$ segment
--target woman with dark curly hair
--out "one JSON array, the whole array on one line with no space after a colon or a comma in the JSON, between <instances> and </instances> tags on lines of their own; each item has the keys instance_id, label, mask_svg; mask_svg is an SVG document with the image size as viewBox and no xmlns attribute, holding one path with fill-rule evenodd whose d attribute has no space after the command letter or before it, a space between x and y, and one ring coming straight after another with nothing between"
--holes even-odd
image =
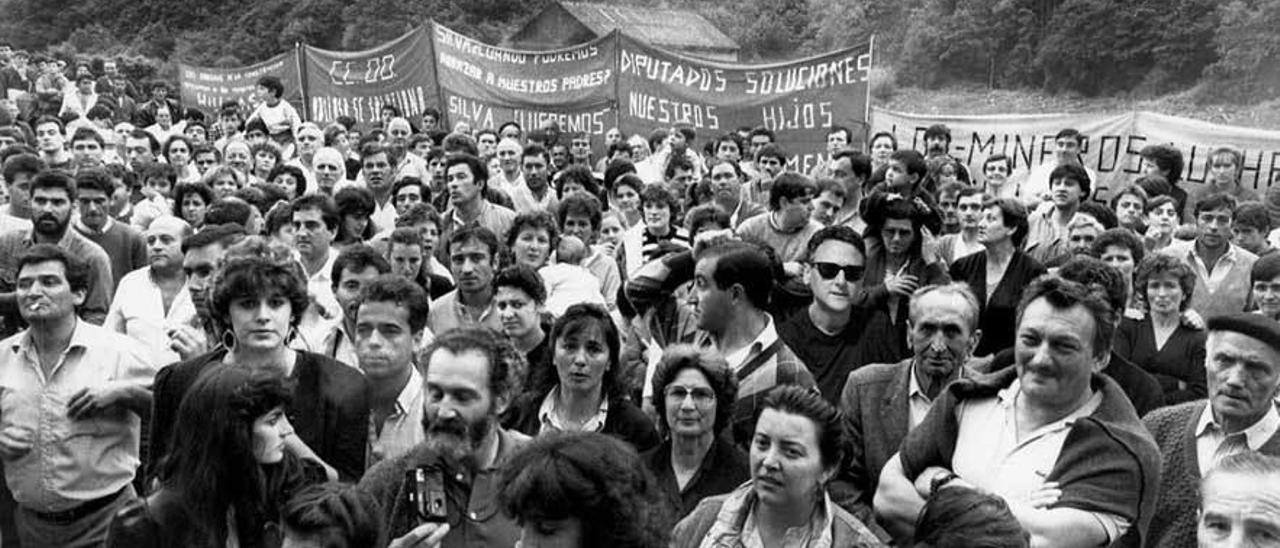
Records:
<instances>
[{"instance_id":1,"label":"woman with dark curly hair","mask_svg":"<svg viewBox=\"0 0 1280 548\"><path fill-rule=\"evenodd\" d=\"M723 434L730 421L732 406L737 394L737 378L721 355L689 345L675 345L666 349L653 377L653 406L657 411L659 429L665 438L661 445L642 454L642 458L653 473L660 487L668 499L668 505L678 511L677 518L684 518L704 498L729 492L749 478L747 455Z\"/></svg>"},{"instance_id":2,"label":"woman with dark curly hair","mask_svg":"<svg viewBox=\"0 0 1280 548\"><path fill-rule=\"evenodd\" d=\"M1183 314L1190 305L1196 281L1195 273L1184 261L1171 255L1153 254L1142 260L1137 270L1133 287L1145 305L1146 312L1141 319L1123 318L1113 341L1113 354L1128 360L1154 376L1164 391L1164 405L1171 405L1206 397L1207 385L1204 363L1206 356L1205 343L1207 335L1204 330L1189 326L1183 319Z\"/></svg>"},{"instance_id":3,"label":"woman with dark curly hair","mask_svg":"<svg viewBox=\"0 0 1280 548\"><path fill-rule=\"evenodd\" d=\"M945 486L929 498L917 519L914 548L978 547L985 548L1028 548L1030 544L1029 534L1025 531L1003 499L993 494L958 486Z\"/></svg>"},{"instance_id":4,"label":"woman with dark curly hair","mask_svg":"<svg viewBox=\"0 0 1280 548\"><path fill-rule=\"evenodd\" d=\"M267 183L277 188L290 200L305 194L306 184L306 178L304 172L298 166L285 164L281 164L274 167L269 173L266 179Z\"/></svg>"},{"instance_id":5,"label":"woman with dark curly hair","mask_svg":"<svg viewBox=\"0 0 1280 548\"><path fill-rule=\"evenodd\" d=\"M506 512L522 525L520 545L533 547L554 546L561 548L666 548L670 538L670 514L652 477L641 463L633 448L615 438L594 433L556 434L540 437L511 459L503 469L499 499Z\"/></svg>"},{"instance_id":6,"label":"woman with dark curly hair","mask_svg":"<svg viewBox=\"0 0 1280 548\"><path fill-rule=\"evenodd\" d=\"M549 262L551 251L558 243L560 233L555 218L551 213L544 211L533 211L519 214L515 218L507 235L507 247L513 257L513 263L525 265L536 270L546 266Z\"/></svg>"},{"instance_id":7,"label":"woman with dark curly hair","mask_svg":"<svg viewBox=\"0 0 1280 548\"><path fill-rule=\"evenodd\" d=\"M334 202L342 216L333 244L340 249L353 244L362 244L371 240L375 233L375 228L370 219L376 208L374 197L371 191L366 188L354 187L347 187L338 191L334 196Z\"/></svg>"},{"instance_id":8,"label":"woman with dark curly hair","mask_svg":"<svg viewBox=\"0 0 1280 548\"><path fill-rule=\"evenodd\" d=\"M209 353L162 368L155 378L150 454L157 459L169 453L168 443L175 429L179 404L201 372L222 366L265 372L293 380L293 403L286 405L287 419L295 427L297 436L288 438L289 452L325 464L328 474L350 480L359 477L364 470L369 408L363 376L356 370L319 354L292 350L287 344L297 335L297 325L310 302L300 264L293 257L291 249L259 237L250 237L228 250L212 281L207 301L215 333L220 335L221 345Z\"/></svg>"},{"instance_id":9,"label":"woman with dark curly hair","mask_svg":"<svg viewBox=\"0 0 1280 548\"><path fill-rule=\"evenodd\" d=\"M216 199L214 193L209 186L199 182L192 183L178 183L173 192L173 215L187 222L195 230L202 228L205 223L205 215L210 204Z\"/></svg>"},{"instance_id":10,"label":"woman with dark curly hair","mask_svg":"<svg viewBox=\"0 0 1280 548\"><path fill-rule=\"evenodd\" d=\"M584 431L610 434L630 443L642 452L658 444L658 437L652 423L637 406L627 398L620 377L620 344L619 333L607 311L603 307L592 304L579 304L569 307L553 326L551 334L552 368L545 367L531 372L532 385L513 402L503 425L531 436L557 431Z\"/></svg>"},{"instance_id":11,"label":"woman with dark curly hair","mask_svg":"<svg viewBox=\"0 0 1280 548\"><path fill-rule=\"evenodd\" d=\"M380 546L385 538L377 501L372 495L360 490L356 486L337 483L326 483L308 487L300 491L286 503L281 511L281 528L285 547L365 548Z\"/></svg>"},{"instance_id":12,"label":"woman with dark curly hair","mask_svg":"<svg viewBox=\"0 0 1280 548\"><path fill-rule=\"evenodd\" d=\"M107 545L111 547L134 548L185 546L239 546L243 548L266 546L267 526L278 519L281 506L299 487L324 481L324 472L318 465L304 461L284 449L294 430L285 417L285 407L290 404L290 390L284 378L266 372L232 367L217 367L202 373L182 400L177 413L171 451L160 464L159 490L121 510L113 521Z\"/></svg>"},{"instance_id":13,"label":"woman with dark curly hair","mask_svg":"<svg viewBox=\"0 0 1280 548\"><path fill-rule=\"evenodd\" d=\"M803 539L792 546L868 547L884 545L865 525L833 502L827 492L827 486L845 460L847 439L843 415L816 391L792 385L777 387L765 397L750 446L751 479L730 493L705 499L674 528L672 548L712 548L724 546L743 546L746 538L773 539L765 545L783 545L784 539Z\"/></svg>"}]
</instances>

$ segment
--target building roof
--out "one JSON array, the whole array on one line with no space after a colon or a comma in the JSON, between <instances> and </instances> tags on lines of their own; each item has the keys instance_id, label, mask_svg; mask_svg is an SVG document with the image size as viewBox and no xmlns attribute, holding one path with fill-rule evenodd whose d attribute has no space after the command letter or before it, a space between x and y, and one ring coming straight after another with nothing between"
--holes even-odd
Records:
<instances>
[{"instance_id":1,"label":"building roof","mask_svg":"<svg viewBox=\"0 0 1280 548\"><path fill-rule=\"evenodd\" d=\"M686 10L636 7L591 3L561 1L557 3L598 35L602 36L618 28L644 42L656 45L681 49L724 50L738 51L739 45L697 12Z\"/></svg>"}]
</instances>

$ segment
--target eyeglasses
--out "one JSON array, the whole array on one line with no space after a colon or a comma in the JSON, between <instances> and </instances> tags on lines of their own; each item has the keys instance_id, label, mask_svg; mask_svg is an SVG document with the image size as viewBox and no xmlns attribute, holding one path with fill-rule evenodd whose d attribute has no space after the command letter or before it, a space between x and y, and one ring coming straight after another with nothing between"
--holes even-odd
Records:
<instances>
[{"instance_id":1,"label":"eyeglasses","mask_svg":"<svg viewBox=\"0 0 1280 548\"><path fill-rule=\"evenodd\" d=\"M843 272L846 281L854 281L862 279L866 268L862 265L839 265L834 263L824 262L816 262L811 264L817 271L823 280L827 280L834 279L838 272Z\"/></svg>"},{"instance_id":2,"label":"eyeglasses","mask_svg":"<svg viewBox=\"0 0 1280 548\"><path fill-rule=\"evenodd\" d=\"M666 397L669 401L676 402L683 402L687 397L692 396L695 404L699 406L707 406L715 400L715 394L710 388L700 387L688 387L677 385L669 385L664 392Z\"/></svg>"}]
</instances>

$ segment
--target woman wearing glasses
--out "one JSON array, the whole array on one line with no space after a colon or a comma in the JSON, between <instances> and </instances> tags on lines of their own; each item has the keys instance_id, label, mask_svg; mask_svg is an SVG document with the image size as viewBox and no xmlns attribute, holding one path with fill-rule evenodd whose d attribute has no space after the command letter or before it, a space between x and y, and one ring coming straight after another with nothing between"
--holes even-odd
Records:
<instances>
[{"instance_id":1,"label":"woman wearing glasses","mask_svg":"<svg viewBox=\"0 0 1280 548\"><path fill-rule=\"evenodd\" d=\"M1023 289L1047 270L1038 262L1021 251L1021 247L1028 234L1027 209L1015 199L997 198L984 202L979 238L986 251L961 258L951 265L950 274L953 280L967 282L983 304L979 320L982 337L974 353L975 357L987 356L1013 346L1017 307L1021 298Z\"/></svg>"},{"instance_id":2,"label":"woman wearing glasses","mask_svg":"<svg viewBox=\"0 0 1280 548\"><path fill-rule=\"evenodd\" d=\"M722 435L730 419L730 409L736 396L738 382L724 359L716 353L702 351L691 345L674 345L665 351L653 379L653 406L658 412L658 425L665 441L641 455L668 501L668 506L678 512L677 520L690 513L703 498L730 492L750 477L747 454L734 445L730 437Z\"/></svg>"}]
</instances>

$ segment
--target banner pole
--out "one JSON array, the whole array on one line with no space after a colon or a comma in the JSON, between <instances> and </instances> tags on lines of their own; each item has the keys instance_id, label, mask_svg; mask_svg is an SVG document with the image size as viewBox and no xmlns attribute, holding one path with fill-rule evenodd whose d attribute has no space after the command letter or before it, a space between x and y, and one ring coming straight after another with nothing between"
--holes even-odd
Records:
<instances>
[{"instance_id":1,"label":"banner pole","mask_svg":"<svg viewBox=\"0 0 1280 548\"><path fill-rule=\"evenodd\" d=\"M307 80L303 60L304 52L300 41L295 41L295 63L299 81L299 90L303 108L303 115L304 119L309 121L312 119L309 102Z\"/></svg>"},{"instance_id":2,"label":"banner pole","mask_svg":"<svg viewBox=\"0 0 1280 548\"><path fill-rule=\"evenodd\" d=\"M439 73L440 68L438 46L437 48L436 37L438 33L437 24L433 18L429 18L425 25L428 30L432 53L431 52L432 73L435 80L436 98L436 108L439 115L437 121L438 129L442 129L446 127L452 127L453 121L446 118L447 112L447 108Z\"/></svg>"},{"instance_id":3,"label":"banner pole","mask_svg":"<svg viewBox=\"0 0 1280 548\"><path fill-rule=\"evenodd\" d=\"M863 140L868 150L866 152L870 153L870 145L869 138L872 132L871 107L871 90L872 84L871 79L872 69L875 65L874 60L875 48L875 34L872 34L869 39L868 52L869 59L868 74L868 84L866 87L866 95L864 103L865 107L864 118L864 128L865 134Z\"/></svg>"}]
</instances>

